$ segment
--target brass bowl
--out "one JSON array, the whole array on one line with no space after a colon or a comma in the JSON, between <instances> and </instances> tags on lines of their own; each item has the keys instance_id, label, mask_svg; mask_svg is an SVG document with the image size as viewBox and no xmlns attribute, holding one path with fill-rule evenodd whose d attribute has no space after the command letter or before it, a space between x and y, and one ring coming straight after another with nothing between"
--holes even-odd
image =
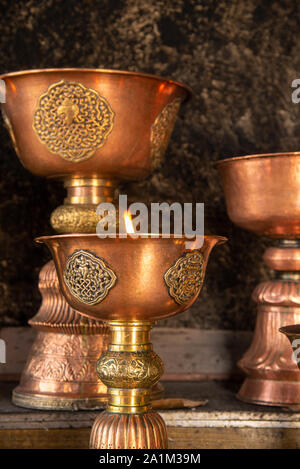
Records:
<instances>
[{"instance_id":1,"label":"brass bowl","mask_svg":"<svg viewBox=\"0 0 300 469\"><path fill-rule=\"evenodd\" d=\"M125 238L118 235L116 239L107 238L101 239L95 234L73 234L68 235L44 236L36 239L37 242L45 243L51 251L57 270L61 290L67 301L73 308L90 318L106 321L120 320L125 321L154 321L180 313L192 305L200 292L209 255L214 245L224 242L226 238L215 236L206 236L202 248L196 251L187 251L185 246L186 238L141 238L133 239L129 237ZM97 279L101 279L98 284L92 280ZM193 252L196 257L192 257Z\"/></svg>"},{"instance_id":2,"label":"brass bowl","mask_svg":"<svg viewBox=\"0 0 300 469\"><path fill-rule=\"evenodd\" d=\"M91 69L46 69L10 73L0 76L6 85L6 103L2 104L4 119L8 127L17 153L23 165L34 174L45 177L65 178L69 176L83 178L98 178L114 180L134 180L146 177L159 162L165 152L181 102L187 99L190 94L190 89L180 83L155 76L139 73L109 70Z\"/></svg>"},{"instance_id":3,"label":"brass bowl","mask_svg":"<svg viewBox=\"0 0 300 469\"><path fill-rule=\"evenodd\" d=\"M300 152L283 153L256 155L232 158L220 161L217 165L220 173L225 194L228 215L233 222L243 228L260 235L264 235L274 238L281 238L290 239L299 238L300 232Z\"/></svg>"}]
</instances>

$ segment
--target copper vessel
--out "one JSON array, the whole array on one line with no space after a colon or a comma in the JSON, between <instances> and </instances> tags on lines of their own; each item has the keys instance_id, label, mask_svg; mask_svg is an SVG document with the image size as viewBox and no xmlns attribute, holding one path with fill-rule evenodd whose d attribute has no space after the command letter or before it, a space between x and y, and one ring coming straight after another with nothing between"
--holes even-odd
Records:
<instances>
[{"instance_id":1,"label":"copper vessel","mask_svg":"<svg viewBox=\"0 0 300 469\"><path fill-rule=\"evenodd\" d=\"M288 324L300 323L300 210L300 152L245 156L219 161L218 166L225 194L227 210L230 219L239 226L255 233L277 239L276 246L267 249L263 257L265 264L274 272L273 278L258 285L251 296L258 305L257 318L252 344L238 364L247 376L237 396L241 400L251 403L278 406L295 406L300 404L300 376L296 364L292 359L288 342L283 335L278 333L279 328Z\"/></svg>"},{"instance_id":2,"label":"copper vessel","mask_svg":"<svg viewBox=\"0 0 300 469\"><path fill-rule=\"evenodd\" d=\"M107 351L102 352L97 364L98 377L108 386L109 397L106 411L100 414L93 425L90 442L90 448L142 449L147 448L166 448L168 443L165 423L159 415L151 409L151 400L150 389L159 379L163 372L163 363L153 350L150 341L150 329L157 320L180 313L192 305L200 292L204 279L209 254L216 244L224 242L225 238L214 236L207 236L201 249L187 250L185 244L186 238L140 237L135 239L122 237L100 239L95 235L77 235L42 236L36 240L45 243L49 248L54 259L62 292L71 307L80 311L85 317L105 321L110 329L110 341Z\"/></svg>"},{"instance_id":3,"label":"copper vessel","mask_svg":"<svg viewBox=\"0 0 300 469\"><path fill-rule=\"evenodd\" d=\"M122 71L82 69L47 69L9 73L0 77L6 83L6 102L2 104L2 114L16 152L22 164L35 175L62 180L68 194L63 204L51 214L51 223L54 229L61 233L94 233L100 217L95 211L100 202L114 202L117 195L119 182L139 179L148 176L161 162L174 126L180 104L190 96L190 90L182 84L156 76ZM52 261L41 269L39 285L43 299L40 311L29 323L38 331L37 339L32 349L18 387L13 394L14 403L25 407L57 409L69 409L102 407L107 397L106 388L97 377L94 365L94 350L100 351L107 346L107 328L97 320L85 319L67 304L59 289L54 265ZM156 391L157 398L161 393L161 386L157 384Z\"/></svg>"}]
</instances>

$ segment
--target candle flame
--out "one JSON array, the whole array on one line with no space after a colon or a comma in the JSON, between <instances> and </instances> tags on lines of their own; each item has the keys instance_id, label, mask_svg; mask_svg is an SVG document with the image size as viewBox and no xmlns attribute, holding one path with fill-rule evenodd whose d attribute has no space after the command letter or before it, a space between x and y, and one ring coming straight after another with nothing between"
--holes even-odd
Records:
<instances>
[{"instance_id":1,"label":"candle flame","mask_svg":"<svg viewBox=\"0 0 300 469\"><path fill-rule=\"evenodd\" d=\"M127 211L126 213L125 211L124 218L126 230L127 233L135 233L134 229L130 212Z\"/></svg>"},{"instance_id":2,"label":"candle flame","mask_svg":"<svg viewBox=\"0 0 300 469\"><path fill-rule=\"evenodd\" d=\"M17 93L17 90L15 85L12 80L8 78L7 81L9 84L14 95L18 94Z\"/></svg>"}]
</instances>

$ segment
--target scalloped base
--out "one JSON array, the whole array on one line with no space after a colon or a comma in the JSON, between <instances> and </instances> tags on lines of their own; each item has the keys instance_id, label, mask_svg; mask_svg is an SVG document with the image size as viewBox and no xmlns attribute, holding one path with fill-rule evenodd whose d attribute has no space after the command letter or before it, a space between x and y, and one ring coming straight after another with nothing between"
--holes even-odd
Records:
<instances>
[{"instance_id":1,"label":"scalloped base","mask_svg":"<svg viewBox=\"0 0 300 469\"><path fill-rule=\"evenodd\" d=\"M156 412L152 411L142 414L125 414L109 413L105 411L99 415L93 425L90 440L90 448L95 449L168 449L167 431L166 426L161 416Z\"/></svg>"}]
</instances>

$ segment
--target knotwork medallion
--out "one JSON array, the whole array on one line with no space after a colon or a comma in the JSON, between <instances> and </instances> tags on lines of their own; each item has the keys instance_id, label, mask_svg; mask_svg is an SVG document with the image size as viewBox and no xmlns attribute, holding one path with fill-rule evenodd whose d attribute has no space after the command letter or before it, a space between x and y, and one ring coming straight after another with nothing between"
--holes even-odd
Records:
<instances>
[{"instance_id":1,"label":"knotwork medallion","mask_svg":"<svg viewBox=\"0 0 300 469\"><path fill-rule=\"evenodd\" d=\"M165 106L161 113L157 116L151 128L151 133L150 140L151 150L152 168L158 168L161 163L174 127L176 119L181 103L181 98L175 98L172 102Z\"/></svg>"},{"instance_id":2,"label":"knotwork medallion","mask_svg":"<svg viewBox=\"0 0 300 469\"><path fill-rule=\"evenodd\" d=\"M46 92L40 96L38 104L34 114L33 123L33 128L41 142L46 145L49 151L60 156L64 159L74 163L82 161L92 157L95 152L104 145L108 136L112 130L115 115L107 100L103 97L95 90L87 88L80 83L63 80L50 86Z\"/></svg>"},{"instance_id":3,"label":"knotwork medallion","mask_svg":"<svg viewBox=\"0 0 300 469\"><path fill-rule=\"evenodd\" d=\"M164 279L171 297L179 304L184 304L188 302L198 294L204 279L204 259L202 253L197 250L186 253L178 259L164 274Z\"/></svg>"},{"instance_id":4,"label":"knotwork medallion","mask_svg":"<svg viewBox=\"0 0 300 469\"><path fill-rule=\"evenodd\" d=\"M109 268L105 261L87 250L76 250L67 260L64 271L64 280L71 293L82 302L89 305L93 305L103 301L108 294L110 289L116 284L117 277L113 270Z\"/></svg>"}]
</instances>

